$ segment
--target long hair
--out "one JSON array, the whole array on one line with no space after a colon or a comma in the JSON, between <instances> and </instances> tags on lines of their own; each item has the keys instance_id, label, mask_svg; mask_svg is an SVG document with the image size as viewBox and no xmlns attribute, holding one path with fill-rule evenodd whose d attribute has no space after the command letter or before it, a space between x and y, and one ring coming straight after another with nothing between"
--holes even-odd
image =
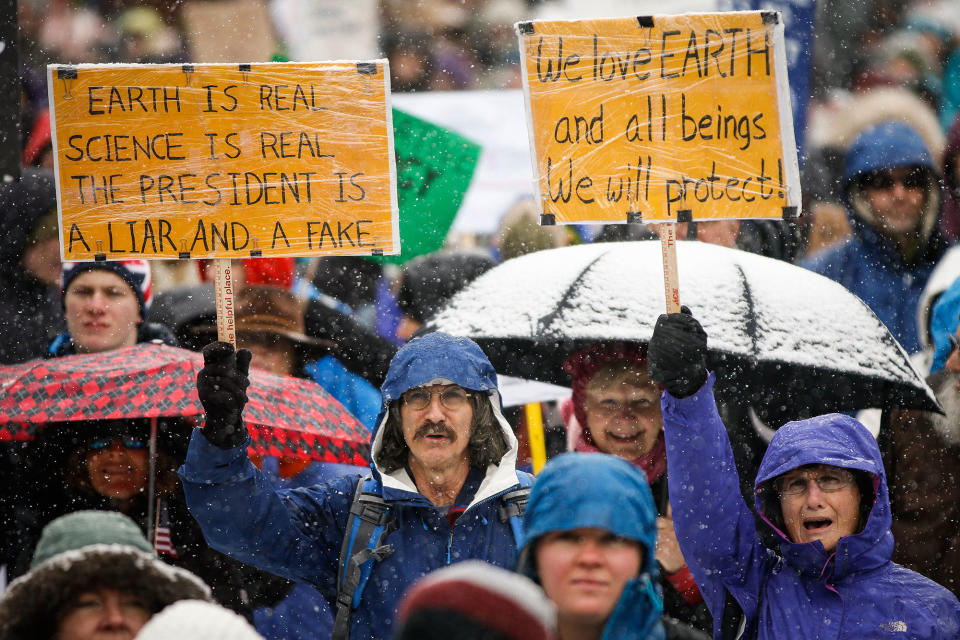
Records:
<instances>
[{"instance_id":1,"label":"long hair","mask_svg":"<svg viewBox=\"0 0 960 640\"><path fill-rule=\"evenodd\" d=\"M471 466L484 469L491 464L498 464L509 447L501 426L494 415L488 395L484 392L473 392L469 399L473 409L468 447ZM374 456L375 461L383 472L390 473L405 466L408 460L409 448L403 436L400 406L402 400L397 399L389 407L380 449Z\"/></svg>"}]
</instances>

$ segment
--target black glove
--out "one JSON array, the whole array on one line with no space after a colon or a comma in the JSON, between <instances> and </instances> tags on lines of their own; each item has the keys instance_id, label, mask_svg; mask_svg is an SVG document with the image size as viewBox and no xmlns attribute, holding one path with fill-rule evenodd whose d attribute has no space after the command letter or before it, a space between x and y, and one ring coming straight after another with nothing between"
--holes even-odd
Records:
<instances>
[{"instance_id":1,"label":"black glove","mask_svg":"<svg viewBox=\"0 0 960 640\"><path fill-rule=\"evenodd\" d=\"M659 316L649 343L647 356L649 373L652 379L661 385L675 398L684 398L690 396L702 387L707 377L706 359L707 349L707 336L701 325L690 313L689 309L683 308L684 313L663 314Z\"/></svg>"},{"instance_id":2,"label":"black glove","mask_svg":"<svg viewBox=\"0 0 960 640\"><path fill-rule=\"evenodd\" d=\"M197 376L197 391L206 414L206 420L202 433L211 444L223 449L230 449L240 445L246 441L248 433L242 422L241 415L247 400L246 389L249 385L248 371L252 353L246 349L235 350L231 344L223 342L215 342L206 345L202 351L204 358L204 366Z\"/></svg>"}]
</instances>

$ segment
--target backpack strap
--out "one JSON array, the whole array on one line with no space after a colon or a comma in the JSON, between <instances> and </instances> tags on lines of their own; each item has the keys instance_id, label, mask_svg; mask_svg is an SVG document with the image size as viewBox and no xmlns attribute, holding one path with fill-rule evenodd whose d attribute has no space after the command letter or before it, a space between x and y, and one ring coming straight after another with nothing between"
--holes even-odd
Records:
<instances>
[{"instance_id":1,"label":"backpack strap","mask_svg":"<svg viewBox=\"0 0 960 640\"><path fill-rule=\"evenodd\" d=\"M520 487L501 496L501 505L498 510L499 518L502 523L509 522L518 551L522 544L524 536L523 517L529 497L533 477L525 473L518 473L518 479L520 483Z\"/></svg>"},{"instance_id":2,"label":"backpack strap","mask_svg":"<svg viewBox=\"0 0 960 640\"><path fill-rule=\"evenodd\" d=\"M375 563L391 555L394 551L391 545L382 544L384 538L396 528L396 519L391 515L389 505L382 499L380 483L369 475L358 482L351 505L340 555L337 582L337 605L332 640L348 640L350 631L350 614L359 605L363 591Z\"/></svg>"}]
</instances>

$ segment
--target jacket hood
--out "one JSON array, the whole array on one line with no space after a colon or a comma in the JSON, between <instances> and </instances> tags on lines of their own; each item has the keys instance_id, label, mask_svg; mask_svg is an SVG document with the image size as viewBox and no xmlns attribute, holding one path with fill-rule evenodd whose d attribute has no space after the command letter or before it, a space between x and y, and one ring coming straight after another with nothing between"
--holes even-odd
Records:
<instances>
[{"instance_id":1,"label":"jacket hood","mask_svg":"<svg viewBox=\"0 0 960 640\"><path fill-rule=\"evenodd\" d=\"M498 465L490 465L472 504L515 486L518 482L515 468L518 446L513 430L503 415L495 370L489 360L477 344L468 338L454 336L441 332L433 332L414 338L398 350L391 361L381 391L381 407L371 439L371 467L375 476L381 480L387 498L390 488L410 493L418 493L415 484L403 468L389 474L381 473L374 459L382 446L382 428L387 419L389 406L410 388L432 384L456 384L470 390L485 393L491 404L492 411L508 443L508 449Z\"/></svg>"},{"instance_id":2,"label":"jacket hood","mask_svg":"<svg viewBox=\"0 0 960 640\"><path fill-rule=\"evenodd\" d=\"M942 345L937 342L936 330L944 328L934 326L934 308L942 294L952 287L955 282L960 276L960 246L955 245L946 250L932 272L922 292L917 309L917 323L918 333L922 347L926 350L932 348L945 348L949 341L945 335L941 337ZM948 331L956 331L957 317L955 313L953 320L953 327Z\"/></svg>"},{"instance_id":3,"label":"jacket hood","mask_svg":"<svg viewBox=\"0 0 960 640\"><path fill-rule=\"evenodd\" d=\"M599 528L642 544L643 564L639 576L627 584L605 629L604 638L638 637L653 638L663 631L658 627L663 605L658 583L658 567L655 557L657 511L643 472L626 461L611 455L599 453L570 453L560 454L549 461L534 483L524 515L524 539L518 562L518 571L539 582L534 553L535 542L546 533L588 527Z\"/></svg>"},{"instance_id":4,"label":"jacket hood","mask_svg":"<svg viewBox=\"0 0 960 640\"><path fill-rule=\"evenodd\" d=\"M851 222L859 234L877 234L873 230L876 222L859 185L859 178L875 171L904 167L924 167L929 175L925 207L921 221L921 237L923 247L930 245L934 236L939 237L939 224L942 200L940 185L938 179L939 171L924 141L914 128L900 121L889 121L877 125L863 132L855 139L846 155L846 165L844 175L844 193L851 216Z\"/></svg>"},{"instance_id":5,"label":"jacket hood","mask_svg":"<svg viewBox=\"0 0 960 640\"><path fill-rule=\"evenodd\" d=\"M28 238L41 219L49 213L57 209L56 190L53 173L49 170L37 168L25 168L19 180L10 183L0 184L0 234L4 239L0 251L0 263L17 264L25 253Z\"/></svg>"},{"instance_id":6,"label":"jacket hood","mask_svg":"<svg viewBox=\"0 0 960 640\"><path fill-rule=\"evenodd\" d=\"M929 331L934 352L929 373L935 373L943 369L952 350L950 337L956 334L960 312L960 276L933 301L929 324Z\"/></svg>"},{"instance_id":7,"label":"jacket hood","mask_svg":"<svg viewBox=\"0 0 960 640\"><path fill-rule=\"evenodd\" d=\"M859 176L874 171L898 167L923 166L935 174L939 172L925 143L917 131L906 123L895 121L888 121L870 128L863 132L855 139L847 153L844 180L848 187L851 181Z\"/></svg>"},{"instance_id":8,"label":"jacket hood","mask_svg":"<svg viewBox=\"0 0 960 640\"><path fill-rule=\"evenodd\" d=\"M757 510L781 539L780 548L787 563L803 573L816 576L823 575L831 558L835 557L832 575L834 580L852 572L871 569L889 562L893 551L893 541L888 491L880 451L869 430L852 417L842 414L828 414L804 420L788 423L776 431L760 465L755 484L755 498ZM864 472L872 479L873 495L861 495L861 504L873 502L861 532L840 539L834 554L827 554L820 542L794 544L773 522L778 521L779 500L772 486L772 480L790 470L809 464L823 464Z\"/></svg>"}]
</instances>

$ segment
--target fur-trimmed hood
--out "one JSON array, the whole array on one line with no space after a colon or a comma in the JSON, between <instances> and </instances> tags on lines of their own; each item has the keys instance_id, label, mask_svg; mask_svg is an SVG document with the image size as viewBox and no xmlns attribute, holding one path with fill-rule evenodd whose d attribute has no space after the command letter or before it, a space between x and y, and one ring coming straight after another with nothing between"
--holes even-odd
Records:
<instances>
[{"instance_id":1,"label":"fur-trimmed hood","mask_svg":"<svg viewBox=\"0 0 960 640\"><path fill-rule=\"evenodd\" d=\"M862 177L876 171L904 167L922 167L928 174L927 194L920 225L921 244L924 248L934 242L934 237L938 235L942 200L939 178L939 171L924 140L913 127L898 121L888 121L879 124L861 133L852 144L847 154L844 176L844 194L851 216L851 223L860 235L873 231L879 224L867 202L860 183Z\"/></svg>"},{"instance_id":2,"label":"fur-trimmed hood","mask_svg":"<svg viewBox=\"0 0 960 640\"><path fill-rule=\"evenodd\" d=\"M190 572L165 564L149 553L129 546L116 544L98 544L60 553L39 564L28 573L13 582L0 600L0 640L35 640L52 637L59 616L72 599L82 590L101 585L120 590L134 592L142 597L151 611L156 613L175 601L188 598L212 601L210 589L202 580Z\"/></svg>"}]
</instances>

